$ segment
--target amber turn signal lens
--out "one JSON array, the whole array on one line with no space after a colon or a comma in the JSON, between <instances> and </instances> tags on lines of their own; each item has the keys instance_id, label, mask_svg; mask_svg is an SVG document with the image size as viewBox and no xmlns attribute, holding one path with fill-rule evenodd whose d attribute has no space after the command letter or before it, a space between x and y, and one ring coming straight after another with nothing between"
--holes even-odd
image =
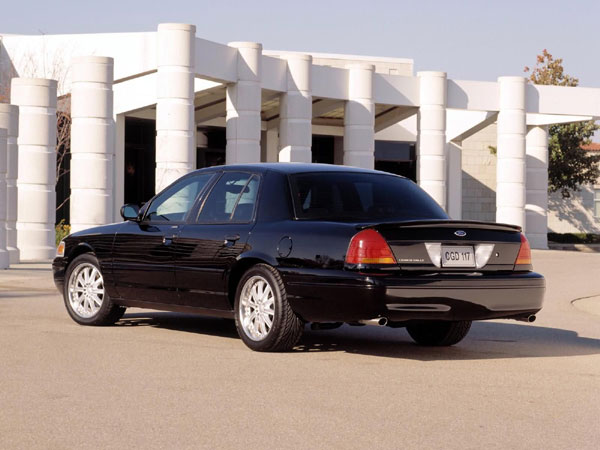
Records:
<instances>
[{"instance_id":1,"label":"amber turn signal lens","mask_svg":"<svg viewBox=\"0 0 600 450\"><path fill-rule=\"evenodd\" d=\"M57 249L56 255L60 257L64 256L65 246L64 242L62 241L61 241Z\"/></svg>"},{"instance_id":2,"label":"amber turn signal lens","mask_svg":"<svg viewBox=\"0 0 600 450\"><path fill-rule=\"evenodd\" d=\"M521 243L520 248L515 264L518 265L532 265L531 255L531 251L529 243L525 235L521 233Z\"/></svg>"},{"instance_id":3,"label":"amber turn signal lens","mask_svg":"<svg viewBox=\"0 0 600 450\"><path fill-rule=\"evenodd\" d=\"M368 229L358 233L351 239L346 258L346 263L351 264L396 264L396 260L392 252L385 239L376 230Z\"/></svg>"}]
</instances>

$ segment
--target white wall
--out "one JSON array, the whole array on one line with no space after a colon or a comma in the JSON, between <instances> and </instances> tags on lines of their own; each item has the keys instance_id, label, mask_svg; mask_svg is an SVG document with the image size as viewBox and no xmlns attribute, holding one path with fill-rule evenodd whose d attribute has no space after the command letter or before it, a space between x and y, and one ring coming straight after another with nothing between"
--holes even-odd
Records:
<instances>
[{"instance_id":1,"label":"white wall","mask_svg":"<svg viewBox=\"0 0 600 450\"><path fill-rule=\"evenodd\" d=\"M561 233L591 233L600 234L600 218L593 217L594 211L594 190L592 185L585 185L580 192L571 193L571 197L567 199L563 199L560 192L553 193L549 195L548 227L550 232ZM600 180L598 180L599 185L595 186L600 188Z\"/></svg>"},{"instance_id":2,"label":"white wall","mask_svg":"<svg viewBox=\"0 0 600 450\"><path fill-rule=\"evenodd\" d=\"M302 52L302 54L307 54L312 55L314 65L320 65L341 68L345 68L348 64L360 62L374 65L376 73L408 76L412 76L414 63L412 59L402 58L396 58L376 57L360 55L329 54L325 53L320 53ZM263 51L263 54L271 56L284 56L288 54L294 54L298 52L291 52L271 50Z\"/></svg>"},{"instance_id":3,"label":"white wall","mask_svg":"<svg viewBox=\"0 0 600 450\"><path fill-rule=\"evenodd\" d=\"M496 198L495 194L496 184L496 156L489 151L489 146L496 147L496 125L492 124L462 142L462 169L463 173L462 188L463 197L462 204L462 218L466 220L474 220L495 221L496 211Z\"/></svg>"}]
</instances>

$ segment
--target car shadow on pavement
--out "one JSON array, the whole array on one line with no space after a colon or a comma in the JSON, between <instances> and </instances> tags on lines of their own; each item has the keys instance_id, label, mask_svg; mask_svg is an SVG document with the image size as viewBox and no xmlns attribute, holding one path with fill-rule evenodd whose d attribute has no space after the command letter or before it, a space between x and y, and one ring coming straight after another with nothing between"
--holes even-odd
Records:
<instances>
[{"instance_id":1,"label":"car shadow on pavement","mask_svg":"<svg viewBox=\"0 0 600 450\"><path fill-rule=\"evenodd\" d=\"M148 326L158 328L224 337L239 339L233 320L214 318L191 314L149 311L147 312L125 314L115 325L119 327Z\"/></svg>"},{"instance_id":2,"label":"car shadow on pavement","mask_svg":"<svg viewBox=\"0 0 600 450\"><path fill-rule=\"evenodd\" d=\"M469 335L460 343L451 347L424 347L414 344L404 329L393 329L385 327L353 327L345 325L335 330L313 331L307 326L303 337L293 352L300 353L327 352L342 352L392 358L413 359L423 361L448 360L466 360L571 356L600 354L600 339L581 337L575 331L527 324L494 321L490 322L483 321L474 323ZM209 318L190 314L148 311L148 312L126 314L116 325L121 327L132 326L145 326L238 339L233 320Z\"/></svg>"},{"instance_id":3,"label":"car shadow on pavement","mask_svg":"<svg viewBox=\"0 0 600 450\"><path fill-rule=\"evenodd\" d=\"M303 352L326 351L338 351L384 357L420 360L421 361L497 359L512 358L556 357L600 354L600 339L581 337L575 331L524 324L481 321L474 323L470 332L463 341L453 347L426 347L415 345L406 330L374 327L351 327L347 326L331 331L312 331L307 329L301 341L295 350Z\"/></svg>"}]
</instances>

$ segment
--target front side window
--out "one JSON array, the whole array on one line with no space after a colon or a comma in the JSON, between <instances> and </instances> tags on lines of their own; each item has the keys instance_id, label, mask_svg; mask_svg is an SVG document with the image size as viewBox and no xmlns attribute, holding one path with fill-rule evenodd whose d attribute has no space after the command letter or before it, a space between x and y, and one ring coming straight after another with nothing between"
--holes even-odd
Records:
<instances>
[{"instance_id":1,"label":"front side window","mask_svg":"<svg viewBox=\"0 0 600 450\"><path fill-rule=\"evenodd\" d=\"M203 189L207 184L214 174L210 173L187 178L175 184L155 198L146 213L146 219L155 222L179 222L184 220L187 214L191 209Z\"/></svg>"},{"instance_id":2,"label":"front side window","mask_svg":"<svg viewBox=\"0 0 600 450\"><path fill-rule=\"evenodd\" d=\"M397 176L381 174L344 172L318 172L292 175L290 178L295 212L297 219L365 222L372 221L397 221L439 219L448 219L447 214L426 192L410 180Z\"/></svg>"},{"instance_id":3,"label":"front side window","mask_svg":"<svg viewBox=\"0 0 600 450\"><path fill-rule=\"evenodd\" d=\"M234 222L241 223L250 222L253 218L259 186L259 178L255 175L238 172L226 172L215 185L206 199L198 217L198 223L225 223Z\"/></svg>"}]
</instances>

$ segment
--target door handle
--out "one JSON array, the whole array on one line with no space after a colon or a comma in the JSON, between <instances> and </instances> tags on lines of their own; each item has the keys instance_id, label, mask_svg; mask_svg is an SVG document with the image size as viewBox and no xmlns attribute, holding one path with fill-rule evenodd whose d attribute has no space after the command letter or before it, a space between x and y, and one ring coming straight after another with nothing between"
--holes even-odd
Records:
<instances>
[{"instance_id":1,"label":"door handle","mask_svg":"<svg viewBox=\"0 0 600 450\"><path fill-rule=\"evenodd\" d=\"M235 242L239 240L240 239L240 235L238 234L234 234L236 235L228 235L224 237L224 244L222 245L229 246L235 244Z\"/></svg>"}]
</instances>

